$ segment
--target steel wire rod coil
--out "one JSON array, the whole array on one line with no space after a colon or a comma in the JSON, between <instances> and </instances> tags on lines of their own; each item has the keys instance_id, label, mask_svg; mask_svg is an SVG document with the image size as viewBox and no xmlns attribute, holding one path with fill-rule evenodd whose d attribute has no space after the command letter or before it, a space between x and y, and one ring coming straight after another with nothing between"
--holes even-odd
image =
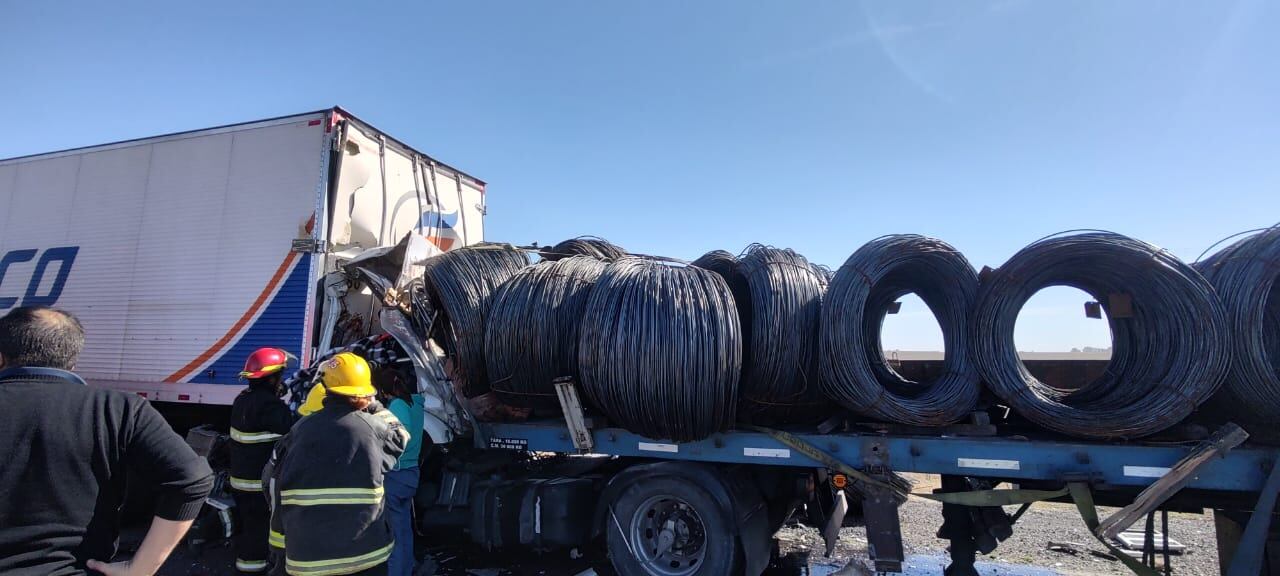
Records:
<instances>
[{"instance_id":1,"label":"steel wire rod coil","mask_svg":"<svg viewBox=\"0 0 1280 576\"><path fill-rule=\"evenodd\" d=\"M433 327L433 336L453 362L453 375L466 395L472 397L485 393L488 388L484 350L486 321L493 295L497 288L529 264L524 253L506 245L494 244L482 244L449 251L425 261L424 280L435 309L440 313Z\"/></svg>"},{"instance_id":2,"label":"steel wire rod coil","mask_svg":"<svg viewBox=\"0 0 1280 576\"><path fill-rule=\"evenodd\" d=\"M1069 435L1105 439L1137 438L1159 432L1181 421L1215 393L1227 373L1230 351L1224 313L1212 286L1194 269L1168 252L1141 241L1113 233L1100 231L1046 238L1025 247L983 279L973 317L971 351L989 388L1022 416L1046 428ZM1033 376L1019 358L1013 335L1019 311L1033 294L1047 286L1069 286L1090 294L1106 312L1113 339L1112 358L1105 376L1079 390L1063 390L1044 383Z\"/></svg>"},{"instance_id":3,"label":"steel wire rod coil","mask_svg":"<svg viewBox=\"0 0 1280 576\"><path fill-rule=\"evenodd\" d=\"M1247 422L1273 427L1280 418L1280 281L1280 227L1272 227L1237 241L1195 266L1216 289L1226 314L1233 354L1233 360L1224 390L1231 410L1243 407Z\"/></svg>"},{"instance_id":4,"label":"steel wire rod coil","mask_svg":"<svg viewBox=\"0 0 1280 576\"><path fill-rule=\"evenodd\" d=\"M737 311L729 288L720 276L698 267L672 265L649 259L625 257L607 266L590 293L579 334L578 355L582 389L589 401L622 427L647 437L682 442L699 440L730 427L734 420L742 353L742 341Z\"/></svg>"},{"instance_id":5,"label":"steel wire rod coil","mask_svg":"<svg viewBox=\"0 0 1280 576\"><path fill-rule=\"evenodd\" d=\"M739 259L732 253L722 250L713 250L693 261L690 265L714 272L724 280L730 289L737 310L744 349L743 361L745 366L747 353L746 346L751 340L752 321L750 304L751 300L751 295L747 280L743 273Z\"/></svg>"},{"instance_id":6,"label":"steel wire rod coil","mask_svg":"<svg viewBox=\"0 0 1280 576\"><path fill-rule=\"evenodd\" d=\"M978 277L968 260L954 248L943 241L919 235L891 235L872 240L854 252L834 274L824 302L820 331L820 351L823 389L829 397L854 412L890 422L920 426L942 426L959 421L974 409L981 390L980 377L968 351L968 333L971 307L978 291ZM884 357L881 332L889 307L908 292L916 294L936 317L944 339L944 373L932 382L914 382L898 374Z\"/></svg>"},{"instance_id":7,"label":"steel wire rod coil","mask_svg":"<svg viewBox=\"0 0 1280 576\"><path fill-rule=\"evenodd\" d=\"M542 249L539 253L544 260L554 261L577 255L583 255L605 260L613 260L627 255L625 250L602 238L590 236L581 236L563 241L551 247Z\"/></svg>"},{"instance_id":8,"label":"steel wire rod coil","mask_svg":"<svg viewBox=\"0 0 1280 576\"><path fill-rule=\"evenodd\" d=\"M794 251L753 244L738 259L722 251L711 252L696 261L694 265L713 270L725 278L734 296L742 328L744 347L740 391L739 419L745 422L773 425L806 424L821 420L829 413L830 402L823 396L819 383L818 331L822 300L827 284L826 274Z\"/></svg>"},{"instance_id":9,"label":"steel wire rod coil","mask_svg":"<svg viewBox=\"0 0 1280 576\"><path fill-rule=\"evenodd\" d=\"M489 312L485 335L486 368L490 387L504 404L524 408L556 408L559 404L553 380L566 376L578 381L577 358L578 329L593 284L606 267L605 262L589 256L574 256L562 260L538 263L519 272L498 289Z\"/></svg>"},{"instance_id":10,"label":"steel wire rod coil","mask_svg":"<svg viewBox=\"0 0 1280 576\"><path fill-rule=\"evenodd\" d=\"M834 271L829 268L828 266L820 264L811 264L811 265L815 272L817 274L822 278L825 284L829 285L831 280L834 276Z\"/></svg>"}]
</instances>

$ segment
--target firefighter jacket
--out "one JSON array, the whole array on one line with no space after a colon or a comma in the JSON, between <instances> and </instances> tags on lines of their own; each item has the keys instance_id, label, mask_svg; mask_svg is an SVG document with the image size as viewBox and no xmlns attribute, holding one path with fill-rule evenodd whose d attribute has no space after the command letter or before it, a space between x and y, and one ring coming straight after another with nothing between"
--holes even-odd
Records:
<instances>
[{"instance_id":1,"label":"firefighter jacket","mask_svg":"<svg viewBox=\"0 0 1280 576\"><path fill-rule=\"evenodd\" d=\"M270 458L274 444L289 431L295 419L285 403L269 387L251 385L241 392L234 401L231 414L230 477L231 488L245 492L262 492L262 468Z\"/></svg>"},{"instance_id":2,"label":"firefighter jacket","mask_svg":"<svg viewBox=\"0 0 1280 576\"><path fill-rule=\"evenodd\" d=\"M383 476L394 467L409 440L409 433L389 411L376 401L363 411L352 410L344 398L331 396L325 400L323 409L300 420L289 434L277 444L268 469L270 473L268 499L273 503L269 544L284 549L286 572L296 576L324 576L355 573L386 562L391 553L394 538L384 517Z\"/></svg>"}]
</instances>

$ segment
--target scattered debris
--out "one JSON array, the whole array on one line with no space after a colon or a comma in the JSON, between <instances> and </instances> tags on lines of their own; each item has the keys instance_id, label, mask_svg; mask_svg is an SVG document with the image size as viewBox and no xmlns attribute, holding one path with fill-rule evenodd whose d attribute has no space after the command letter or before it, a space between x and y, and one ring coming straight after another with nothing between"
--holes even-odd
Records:
<instances>
[{"instance_id":1,"label":"scattered debris","mask_svg":"<svg viewBox=\"0 0 1280 576\"><path fill-rule=\"evenodd\" d=\"M873 572L860 560L856 559L851 559L841 568L830 575L833 576L873 576Z\"/></svg>"},{"instance_id":2,"label":"scattered debris","mask_svg":"<svg viewBox=\"0 0 1280 576\"><path fill-rule=\"evenodd\" d=\"M1110 561L1117 561L1118 559L1113 555L1107 552L1095 550L1090 550L1089 552L1092 556Z\"/></svg>"},{"instance_id":3,"label":"scattered debris","mask_svg":"<svg viewBox=\"0 0 1280 576\"><path fill-rule=\"evenodd\" d=\"M1047 550L1075 555L1079 554L1085 547L1083 544L1072 542L1062 542L1049 540L1046 546Z\"/></svg>"},{"instance_id":4,"label":"scattered debris","mask_svg":"<svg viewBox=\"0 0 1280 576\"><path fill-rule=\"evenodd\" d=\"M1144 549L1146 540L1145 530L1127 530L1117 535L1116 539L1124 549L1141 552ZM1166 537L1160 530L1154 530L1153 535L1154 549L1158 552L1162 552L1166 541ZM1167 538L1169 552L1172 554L1180 554L1186 551L1186 546L1179 542L1171 538Z\"/></svg>"}]
</instances>

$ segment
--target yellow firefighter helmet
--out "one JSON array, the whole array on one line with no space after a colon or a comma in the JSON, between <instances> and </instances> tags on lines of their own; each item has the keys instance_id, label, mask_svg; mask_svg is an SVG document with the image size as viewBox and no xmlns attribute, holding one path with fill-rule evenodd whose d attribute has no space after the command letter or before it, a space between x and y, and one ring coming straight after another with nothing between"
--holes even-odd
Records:
<instances>
[{"instance_id":1,"label":"yellow firefighter helmet","mask_svg":"<svg viewBox=\"0 0 1280 576\"><path fill-rule=\"evenodd\" d=\"M298 407L298 414L302 416L306 416L323 409L323 400L326 396L323 384L316 383L310 390L306 396L303 404Z\"/></svg>"},{"instance_id":2,"label":"yellow firefighter helmet","mask_svg":"<svg viewBox=\"0 0 1280 576\"><path fill-rule=\"evenodd\" d=\"M319 372L319 380L328 394L332 394L351 397L364 397L376 395L376 391L371 382L371 370L367 362L358 355L346 351L335 355L322 363Z\"/></svg>"}]
</instances>

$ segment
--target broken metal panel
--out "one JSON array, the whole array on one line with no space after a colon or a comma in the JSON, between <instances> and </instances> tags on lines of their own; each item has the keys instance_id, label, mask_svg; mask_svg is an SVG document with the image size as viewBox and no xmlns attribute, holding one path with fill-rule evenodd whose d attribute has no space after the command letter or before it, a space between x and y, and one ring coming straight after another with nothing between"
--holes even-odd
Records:
<instances>
[{"instance_id":1,"label":"broken metal panel","mask_svg":"<svg viewBox=\"0 0 1280 576\"><path fill-rule=\"evenodd\" d=\"M353 247L365 249L393 244L411 230L421 234L443 251L483 241L484 184L452 168L406 148L364 124L348 121L340 148L342 157L331 206L330 241L337 251Z\"/></svg>"}]
</instances>

